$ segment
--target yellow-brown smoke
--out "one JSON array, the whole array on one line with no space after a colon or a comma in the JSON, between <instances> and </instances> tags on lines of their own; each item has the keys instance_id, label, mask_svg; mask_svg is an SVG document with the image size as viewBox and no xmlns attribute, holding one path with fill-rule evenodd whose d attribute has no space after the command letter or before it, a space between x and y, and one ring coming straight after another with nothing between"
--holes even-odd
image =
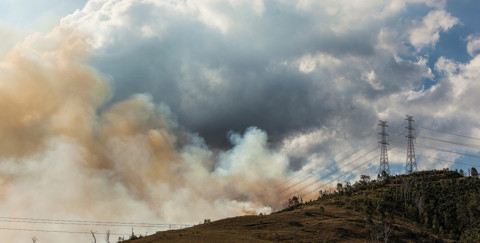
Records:
<instances>
[{"instance_id":1,"label":"yellow-brown smoke","mask_svg":"<svg viewBox=\"0 0 480 243\"><path fill-rule=\"evenodd\" d=\"M215 219L248 213L257 213L268 205L280 205L280 199L272 189L286 170L287 158L268 149L266 133L256 128L250 128L244 135L232 134L233 149L217 154L210 151L201 138L181 128L175 121L165 105L154 104L148 95L134 95L129 99L110 105L105 105L112 95L109 83L87 63L92 53L87 37L66 27L59 27L47 36L32 35L8 53L0 66L0 215L11 217L105 220L180 223L195 223L207 218ZM11 242L24 242L30 238L23 233L8 232L5 236ZM72 238L55 234L43 236L43 242L63 242ZM83 230L90 230L92 226L82 226Z\"/></svg>"}]
</instances>

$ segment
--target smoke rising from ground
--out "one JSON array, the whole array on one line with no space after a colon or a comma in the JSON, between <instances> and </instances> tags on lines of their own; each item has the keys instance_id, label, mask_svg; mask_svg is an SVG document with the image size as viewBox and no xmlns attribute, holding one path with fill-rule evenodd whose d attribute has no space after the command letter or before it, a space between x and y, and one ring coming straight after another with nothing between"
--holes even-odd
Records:
<instances>
[{"instance_id":1,"label":"smoke rising from ground","mask_svg":"<svg viewBox=\"0 0 480 243\"><path fill-rule=\"evenodd\" d=\"M0 67L0 108L2 115L0 122L0 199L0 214L15 217L66 219L136 221L142 222L195 223L207 218L215 219L236 215L269 211L268 205L275 206L281 203L278 194L264 190L277 184L288 166L288 158L269 149L266 132L253 127L246 130L244 134L229 134L233 148L225 152L215 153L208 149L202 138L187 131L177 124L174 117L165 105L153 103L150 96L142 94L134 95L128 99L106 106L106 102L111 98L110 84L99 73L89 66L90 48L87 37L62 25L46 36L31 36L8 53ZM45 234L40 237L43 242L64 242L72 239L72 235ZM25 232L6 232L2 239L11 242L26 242ZM74 230L90 230L93 226L77 226Z\"/></svg>"}]
</instances>

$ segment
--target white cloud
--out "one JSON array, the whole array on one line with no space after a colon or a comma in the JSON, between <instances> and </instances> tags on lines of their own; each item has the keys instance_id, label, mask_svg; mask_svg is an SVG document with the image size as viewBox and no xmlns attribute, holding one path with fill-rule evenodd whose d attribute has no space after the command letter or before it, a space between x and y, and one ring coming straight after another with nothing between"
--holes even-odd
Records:
<instances>
[{"instance_id":1,"label":"white cloud","mask_svg":"<svg viewBox=\"0 0 480 243\"><path fill-rule=\"evenodd\" d=\"M417 26L413 28L410 32L410 43L419 50L427 46L434 46L438 41L440 37L440 32L447 31L454 26L460 22L458 18L451 16L451 14L443 10L434 10L429 13L424 17L420 23L416 23Z\"/></svg>"},{"instance_id":2,"label":"white cloud","mask_svg":"<svg viewBox=\"0 0 480 243\"><path fill-rule=\"evenodd\" d=\"M367 1L357 0L330 0L326 1L304 0L299 0L296 5L297 9L308 12L317 12L318 15L322 15L326 14L332 18L326 20L330 27L336 34L341 34L350 31L365 28L365 26L372 26L377 25L379 21L384 21L391 18L394 18L406 11L408 5L417 4L423 4L429 7L433 7L437 9L443 9L445 6L445 0L371 0ZM326 19L321 18L320 22Z\"/></svg>"},{"instance_id":3,"label":"white cloud","mask_svg":"<svg viewBox=\"0 0 480 243\"><path fill-rule=\"evenodd\" d=\"M330 130L324 127L309 132L299 133L283 139L281 148L280 149L281 152L289 156L298 157L308 156L316 152L314 150L337 134L334 130Z\"/></svg>"},{"instance_id":4,"label":"white cloud","mask_svg":"<svg viewBox=\"0 0 480 243\"><path fill-rule=\"evenodd\" d=\"M305 55L300 58L296 61L298 64L298 70L305 73L309 73L314 71L317 67L328 68L336 66L340 64L341 64L341 60L338 59L330 55L321 53L314 56L310 55L312 54Z\"/></svg>"},{"instance_id":5,"label":"white cloud","mask_svg":"<svg viewBox=\"0 0 480 243\"><path fill-rule=\"evenodd\" d=\"M366 25L373 24L377 21L393 17L400 13L406 6L406 1L397 0L383 1L376 0L368 1L353 1L345 0L337 1L333 0L325 1L303 0L298 0L296 7L301 10L308 12L322 12L332 18L328 20L330 27L335 33L340 34L353 30L362 28Z\"/></svg>"},{"instance_id":6,"label":"white cloud","mask_svg":"<svg viewBox=\"0 0 480 243\"><path fill-rule=\"evenodd\" d=\"M480 89L480 84L476 81L480 79L480 54L472 58L469 63L463 64L441 57L435 65L436 69L444 74L449 84L450 88L449 96L453 100L452 105L454 105L460 110L464 112L467 110L475 110L476 106L472 104L478 104L480 100L479 96L474 94ZM472 116L476 116L476 114L471 114Z\"/></svg>"},{"instance_id":7,"label":"white cloud","mask_svg":"<svg viewBox=\"0 0 480 243\"><path fill-rule=\"evenodd\" d=\"M367 82L371 85L373 89L378 90L384 89L384 87L379 80L376 79L376 75L374 70L369 71L371 72L363 72L362 75L362 79Z\"/></svg>"},{"instance_id":8,"label":"white cloud","mask_svg":"<svg viewBox=\"0 0 480 243\"><path fill-rule=\"evenodd\" d=\"M156 37L161 38L173 22L180 20L199 21L210 27L219 31L225 33L236 26L247 16L251 13L259 19L265 10L263 0L247 1L222 1L218 0L198 1L186 1L152 0L147 1L137 0L90 0L84 8L62 19L63 23L71 24L76 27L90 34L92 38L94 45L97 48L114 43L116 38L125 38L125 35L138 35L148 37ZM121 33L127 31L129 33Z\"/></svg>"},{"instance_id":9,"label":"white cloud","mask_svg":"<svg viewBox=\"0 0 480 243\"><path fill-rule=\"evenodd\" d=\"M468 43L467 44L467 52L473 57L480 49L480 35L469 35L467 38Z\"/></svg>"}]
</instances>

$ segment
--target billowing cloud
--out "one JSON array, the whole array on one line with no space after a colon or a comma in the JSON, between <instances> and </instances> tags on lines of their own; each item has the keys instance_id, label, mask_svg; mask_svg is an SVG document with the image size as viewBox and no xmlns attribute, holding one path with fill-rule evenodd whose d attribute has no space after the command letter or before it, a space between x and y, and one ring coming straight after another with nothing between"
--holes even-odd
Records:
<instances>
[{"instance_id":1,"label":"billowing cloud","mask_svg":"<svg viewBox=\"0 0 480 243\"><path fill-rule=\"evenodd\" d=\"M474 56L480 49L480 35L469 35L467 38L468 43L467 44L467 52L472 56Z\"/></svg>"},{"instance_id":2,"label":"billowing cloud","mask_svg":"<svg viewBox=\"0 0 480 243\"><path fill-rule=\"evenodd\" d=\"M223 148L230 146L225 136L229 130L240 131L252 125L265 129L274 143L280 143L283 138L297 132L306 132L337 119L345 120L353 114L363 113L373 121L376 114L355 104L359 96L373 98L403 89L418 88L421 79L430 75L424 62L416 62L395 57L379 43L386 24L393 18L400 15L407 5L416 3L392 1L386 5L381 1L358 5L366 12L375 10L375 14L361 15L362 22L357 9L348 2L317 4L312 2L256 2L250 5L242 2L210 1L201 3L158 1L91 1L82 9L62 20L88 32L98 55L95 61L95 67L111 79L115 90L113 100L121 100L135 93L151 93L155 102L165 102L176 114L180 123L205 138L208 144ZM375 74L375 80L365 77L365 71ZM356 28L338 31L344 25Z\"/></svg>"},{"instance_id":3,"label":"billowing cloud","mask_svg":"<svg viewBox=\"0 0 480 243\"><path fill-rule=\"evenodd\" d=\"M418 49L420 49L426 46L435 46L439 39L441 31L447 31L455 25L459 23L459 19L450 15L449 13L443 10L437 10L429 12L423 19L421 23L417 23L417 26L410 31L410 43Z\"/></svg>"}]
</instances>

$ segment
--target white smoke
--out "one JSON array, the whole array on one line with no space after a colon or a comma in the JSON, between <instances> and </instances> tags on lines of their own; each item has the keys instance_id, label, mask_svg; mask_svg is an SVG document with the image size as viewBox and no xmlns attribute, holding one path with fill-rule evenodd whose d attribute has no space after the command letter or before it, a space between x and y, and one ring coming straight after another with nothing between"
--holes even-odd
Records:
<instances>
[{"instance_id":1,"label":"white smoke","mask_svg":"<svg viewBox=\"0 0 480 243\"><path fill-rule=\"evenodd\" d=\"M87 39L81 34L62 25L47 36L33 36L9 52L1 64L0 75L0 107L2 111L0 151L0 214L5 217L134 222L175 223L197 223L206 218L215 219L237 215L266 213L281 202L276 193L265 189L279 182L287 167L288 159L268 148L266 133L257 128L250 128L243 134L230 133L233 149L223 152L214 152L208 149L202 138L181 128L165 105L154 104L148 95L135 95L126 100L105 106L111 94L109 85L101 75L89 66L90 48ZM31 232L29 236L23 231L3 231L1 241L24 242L34 235L43 242L78 242L91 237L67 234ZM3 227L72 231L106 231L107 227L80 225L35 225L3 222ZM110 228L112 232L129 233L130 228ZM153 233L155 229L141 228L139 234L149 230Z\"/></svg>"}]
</instances>

